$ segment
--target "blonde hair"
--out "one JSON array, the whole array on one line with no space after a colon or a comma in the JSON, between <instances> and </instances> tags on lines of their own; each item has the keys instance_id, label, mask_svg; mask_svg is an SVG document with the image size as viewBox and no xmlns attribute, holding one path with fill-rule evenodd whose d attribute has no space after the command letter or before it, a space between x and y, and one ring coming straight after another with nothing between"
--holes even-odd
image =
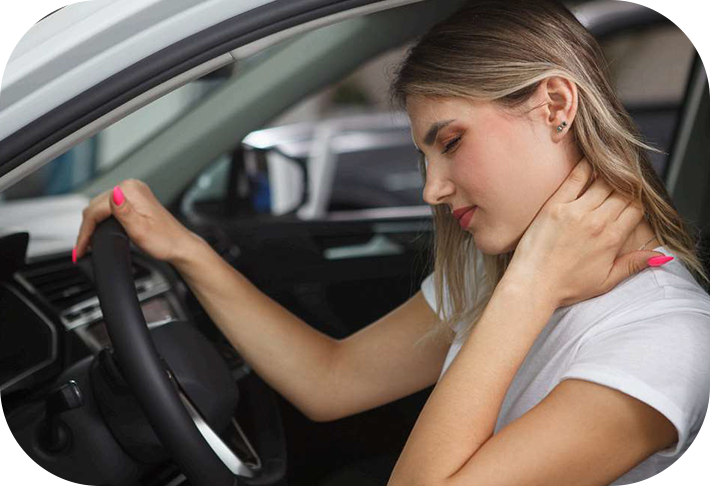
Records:
<instances>
[{"instance_id":1,"label":"blonde hair","mask_svg":"<svg viewBox=\"0 0 710 486\"><path fill-rule=\"evenodd\" d=\"M620 194L642 203L646 218L659 242L675 254L697 280L710 283L698 255L698 238L678 214L661 180L653 168L646 151L657 150L643 142L641 135L611 86L604 56L596 40L564 6L552 0L538 1L505 1L486 0L472 2L448 19L436 25L411 48L396 72L390 92L393 101L405 109L409 96L452 97L494 102L503 108L513 110L528 101L541 81L551 76L560 76L575 82L578 88L578 111L570 129L575 142L594 170L594 177L601 177ZM462 231L448 209L440 205L433 207L435 241L433 246L434 280L437 298L437 310L443 322L426 336L446 334L449 339L454 324L465 322L464 337L475 326L512 257L512 252L494 256L482 254L476 247L470 233ZM477 285L466 285L472 276ZM443 312L445 303L450 312ZM423 160L420 166L424 178Z\"/></svg>"}]
</instances>

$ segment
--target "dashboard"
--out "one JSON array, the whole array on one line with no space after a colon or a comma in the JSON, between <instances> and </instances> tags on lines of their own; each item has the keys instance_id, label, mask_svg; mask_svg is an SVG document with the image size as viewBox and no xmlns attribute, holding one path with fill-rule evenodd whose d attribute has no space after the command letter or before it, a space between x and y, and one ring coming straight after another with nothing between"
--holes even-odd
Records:
<instances>
[{"instance_id":1,"label":"dashboard","mask_svg":"<svg viewBox=\"0 0 710 486\"><path fill-rule=\"evenodd\" d=\"M86 484L165 486L183 484L185 478L160 444L131 390L127 389L111 350L111 341L97 295L90 256L74 265L68 251L27 256L29 233L14 233L0 238L0 396L6 420L17 442L34 461L57 476ZM260 459L236 421L239 415L236 382L252 382L250 368L210 321L177 273L170 265L150 258L131 246L131 269L138 299L148 327L163 359L172 365L178 378L188 376L182 383L186 394L197 403L193 418L197 426L209 429L219 444L226 445L246 466L260 468ZM180 366L183 361L170 359L182 355L180 336L205 336L202 346L209 345L224 359L222 378L235 381L234 393L202 393L204 380L197 380ZM223 410L215 407L213 397L233 397Z\"/></svg>"},{"instance_id":2,"label":"dashboard","mask_svg":"<svg viewBox=\"0 0 710 486\"><path fill-rule=\"evenodd\" d=\"M11 276L0 283L0 391L3 395L22 390L28 390L53 374L51 368L60 369L89 354L98 354L102 349L111 345L94 285L91 265L87 259L74 266L69 255L62 254L32 261L18 269ZM187 313L180 301L184 285L165 274L166 270L136 254L133 258L133 274L139 300L148 326L152 328L187 319Z\"/></svg>"}]
</instances>

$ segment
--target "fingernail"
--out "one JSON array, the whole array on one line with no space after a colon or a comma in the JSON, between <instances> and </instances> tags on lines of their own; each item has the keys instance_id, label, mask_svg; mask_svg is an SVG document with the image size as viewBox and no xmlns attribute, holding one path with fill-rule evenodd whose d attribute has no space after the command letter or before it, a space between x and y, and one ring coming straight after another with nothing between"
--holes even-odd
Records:
<instances>
[{"instance_id":1,"label":"fingernail","mask_svg":"<svg viewBox=\"0 0 710 486\"><path fill-rule=\"evenodd\" d=\"M73 265L77 263L77 250L75 246L73 249L72 256Z\"/></svg>"},{"instance_id":2,"label":"fingernail","mask_svg":"<svg viewBox=\"0 0 710 486\"><path fill-rule=\"evenodd\" d=\"M653 257L647 260L649 266L654 267L660 266L665 264L673 260L675 258L671 256L656 256L658 257Z\"/></svg>"},{"instance_id":3,"label":"fingernail","mask_svg":"<svg viewBox=\"0 0 710 486\"><path fill-rule=\"evenodd\" d=\"M122 191L119 186L115 186L113 190L113 198L114 202L117 206L121 206L125 200L125 197Z\"/></svg>"}]
</instances>

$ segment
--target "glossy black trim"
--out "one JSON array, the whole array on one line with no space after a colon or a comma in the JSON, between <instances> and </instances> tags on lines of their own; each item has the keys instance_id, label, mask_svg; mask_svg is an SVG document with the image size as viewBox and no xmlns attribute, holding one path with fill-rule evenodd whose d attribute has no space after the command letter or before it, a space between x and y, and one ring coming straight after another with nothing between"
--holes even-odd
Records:
<instances>
[{"instance_id":1,"label":"glossy black trim","mask_svg":"<svg viewBox=\"0 0 710 486\"><path fill-rule=\"evenodd\" d=\"M0 282L0 286L10 292L27 306L50 330L52 340L50 356L44 360L19 373L5 382L0 384L0 393L10 390L19 383L41 370L46 368L56 362L58 357L58 334L55 326L46 315L38 307L19 291L12 286ZM25 323L11 323L21 325Z\"/></svg>"}]
</instances>

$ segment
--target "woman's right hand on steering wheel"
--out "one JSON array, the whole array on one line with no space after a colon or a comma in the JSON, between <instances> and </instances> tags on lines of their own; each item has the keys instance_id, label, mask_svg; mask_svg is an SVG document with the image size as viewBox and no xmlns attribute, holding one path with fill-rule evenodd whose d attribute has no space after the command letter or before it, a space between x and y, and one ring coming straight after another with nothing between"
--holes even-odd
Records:
<instances>
[{"instance_id":1,"label":"woman's right hand on steering wheel","mask_svg":"<svg viewBox=\"0 0 710 486\"><path fill-rule=\"evenodd\" d=\"M113 189L104 192L95 197L83 211L83 218L73 256L74 263L85 254L90 246L91 237L97 225L102 221L113 215L124 228L130 239L142 250L155 259L173 263L177 256L177 250L184 249L185 244L199 238L179 222L156 198L148 186L140 180L130 179L122 182Z\"/></svg>"}]
</instances>

